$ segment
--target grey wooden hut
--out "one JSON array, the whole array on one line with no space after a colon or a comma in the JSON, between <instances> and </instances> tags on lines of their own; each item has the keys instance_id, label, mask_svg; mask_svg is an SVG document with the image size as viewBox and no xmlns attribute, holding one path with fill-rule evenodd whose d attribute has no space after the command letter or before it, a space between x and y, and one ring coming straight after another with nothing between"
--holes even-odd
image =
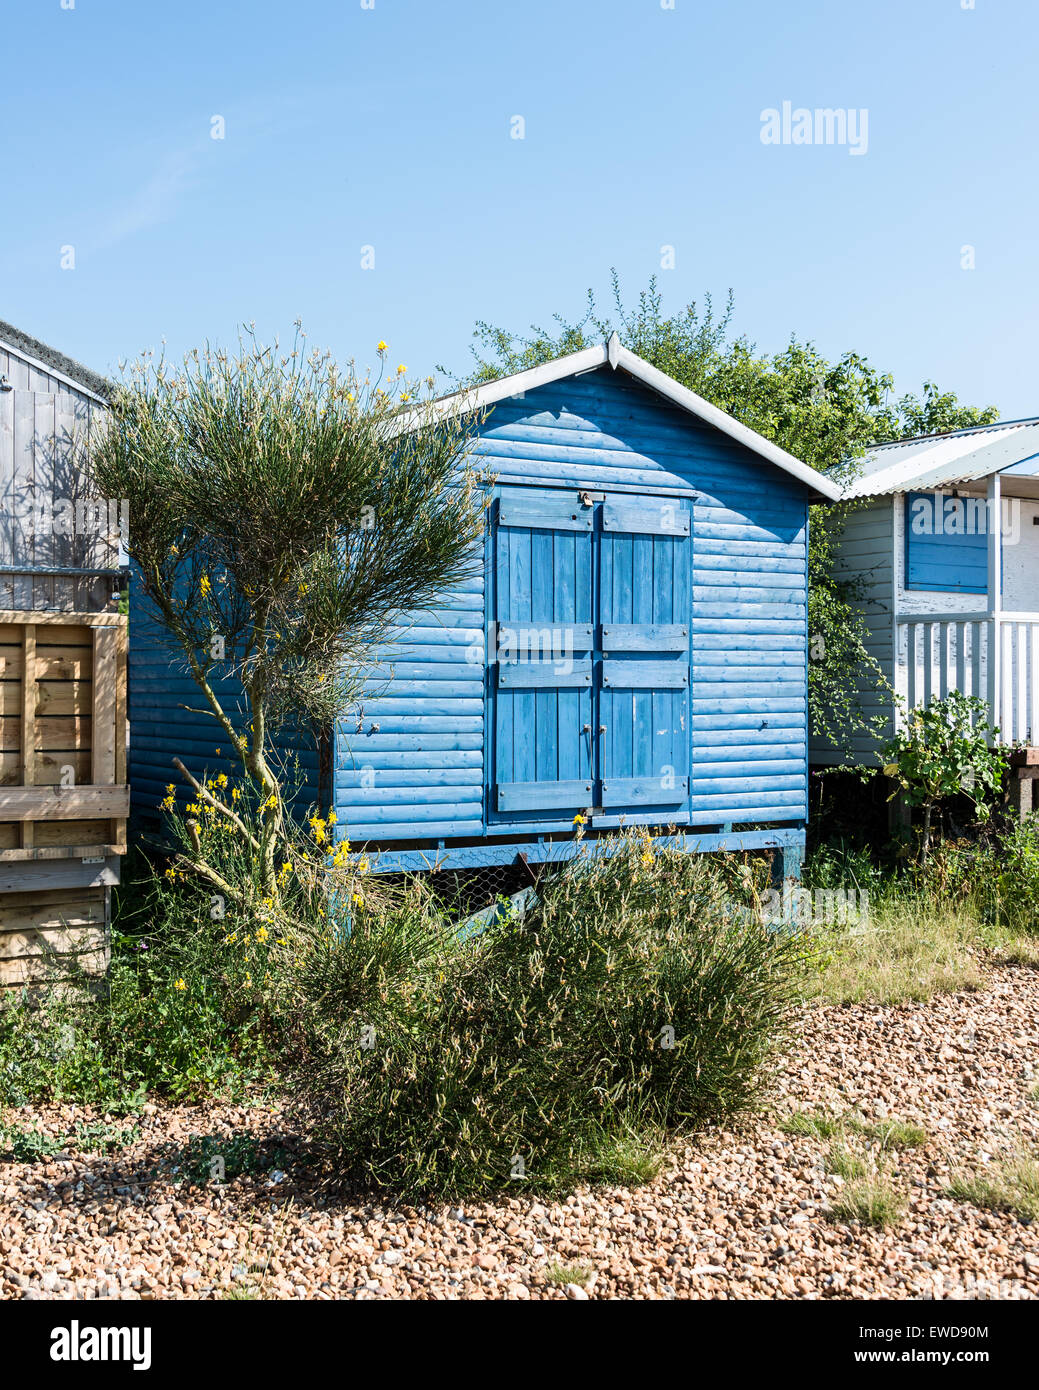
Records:
<instances>
[{"instance_id":1,"label":"grey wooden hut","mask_svg":"<svg viewBox=\"0 0 1039 1390\"><path fill-rule=\"evenodd\" d=\"M126 622L113 598L124 577L120 565L120 504L98 500L90 475L89 445L104 423L112 389L102 376L7 323L0 320L0 986L21 986L68 976L71 956L90 972L100 973L106 965L111 885L118 881L127 810L125 710Z\"/></svg>"}]
</instances>

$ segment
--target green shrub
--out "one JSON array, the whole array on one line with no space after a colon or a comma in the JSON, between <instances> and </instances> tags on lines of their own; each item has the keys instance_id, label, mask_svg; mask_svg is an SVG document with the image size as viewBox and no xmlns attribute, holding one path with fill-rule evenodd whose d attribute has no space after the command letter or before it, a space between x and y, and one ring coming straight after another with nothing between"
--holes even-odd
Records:
<instances>
[{"instance_id":1,"label":"green shrub","mask_svg":"<svg viewBox=\"0 0 1039 1390\"><path fill-rule=\"evenodd\" d=\"M262 922L212 920L209 897L178 881L169 881L145 863L136 865L122 889L114 919L112 961L105 994L90 1001L72 996L10 1002L0 1013L0 1105L19 1105L47 1098L72 1099L127 1113L138 1108L149 1091L177 1098L201 1098L212 1094L235 1095L272 1076L270 1041L275 983L284 976L283 954L276 937Z\"/></svg>"},{"instance_id":2,"label":"green shrub","mask_svg":"<svg viewBox=\"0 0 1039 1390\"><path fill-rule=\"evenodd\" d=\"M314 933L300 942L302 1005L298 1019L297 1088L317 1134L337 1155L341 1171L386 1186L451 1195L485 1192L511 1185L549 1190L578 1179L614 1180L633 1169L633 1135L648 1148L661 1131L693 1127L741 1110L755 1099L798 996L807 947L803 938L771 932L738 905L727 881L746 877L746 866L715 866L702 856L654 851L644 837L615 841L613 855L581 856L541 882L538 903L523 916L491 922L479 935L451 929L428 890L417 881L404 891L372 888L356 911L348 934Z\"/></svg>"},{"instance_id":3,"label":"green shrub","mask_svg":"<svg viewBox=\"0 0 1039 1390\"><path fill-rule=\"evenodd\" d=\"M140 1132L137 1126L117 1128L103 1121L90 1123L77 1122L72 1131L63 1136L50 1135L34 1127L0 1126L0 1155L16 1162L34 1163L65 1151L75 1150L84 1153L107 1153L126 1147L138 1138Z\"/></svg>"},{"instance_id":4,"label":"green shrub","mask_svg":"<svg viewBox=\"0 0 1039 1390\"><path fill-rule=\"evenodd\" d=\"M926 863L929 853L933 811L944 798L963 794L972 802L977 820L987 820L993 798L998 791L1007 765L1005 751L993 742L997 730L984 723L988 708L984 701L953 689L946 697L933 699L928 706L907 712L896 735L883 746L884 773L895 781L910 805L922 807L923 819L919 851L919 862Z\"/></svg>"}]
</instances>

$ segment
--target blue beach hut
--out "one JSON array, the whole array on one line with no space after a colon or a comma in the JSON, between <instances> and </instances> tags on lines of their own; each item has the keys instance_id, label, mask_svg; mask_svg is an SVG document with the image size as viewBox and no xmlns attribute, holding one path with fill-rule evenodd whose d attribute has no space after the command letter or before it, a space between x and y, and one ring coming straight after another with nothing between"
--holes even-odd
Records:
<instances>
[{"instance_id":1,"label":"blue beach hut","mask_svg":"<svg viewBox=\"0 0 1039 1390\"><path fill-rule=\"evenodd\" d=\"M336 810L336 834L368 849L375 869L387 871L542 863L575 853L575 817L582 816L585 845L617 827L644 826L660 839L676 836L691 851L773 849L781 855L784 875L799 874L807 814L807 556L809 505L841 495L837 485L628 351L612 340L439 402L440 412L481 411L472 449L490 497L479 573L426 611L402 615L392 642L382 649L365 697L325 733L327 788L318 786L321 760L313 749L299 749L317 797ZM153 810L177 755L200 772L213 739L212 721L184 712L165 645L138 628L143 641L131 640L131 777L136 805Z\"/></svg>"}]
</instances>

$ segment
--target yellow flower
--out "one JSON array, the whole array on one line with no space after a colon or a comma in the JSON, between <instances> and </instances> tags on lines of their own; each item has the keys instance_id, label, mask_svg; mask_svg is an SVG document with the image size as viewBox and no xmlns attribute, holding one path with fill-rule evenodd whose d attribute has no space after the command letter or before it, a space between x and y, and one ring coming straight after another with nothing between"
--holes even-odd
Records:
<instances>
[{"instance_id":1,"label":"yellow flower","mask_svg":"<svg viewBox=\"0 0 1039 1390\"><path fill-rule=\"evenodd\" d=\"M381 353L387 351L389 345L385 341L380 339L380 340L377 346L377 351Z\"/></svg>"},{"instance_id":2,"label":"yellow flower","mask_svg":"<svg viewBox=\"0 0 1039 1390\"><path fill-rule=\"evenodd\" d=\"M171 882L175 882L177 875L175 868L169 867L165 872L166 879Z\"/></svg>"},{"instance_id":3,"label":"yellow flower","mask_svg":"<svg viewBox=\"0 0 1039 1390\"><path fill-rule=\"evenodd\" d=\"M171 783L172 784L167 784L166 791L169 796L173 796L176 790L175 785Z\"/></svg>"},{"instance_id":4,"label":"yellow flower","mask_svg":"<svg viewBox=\"0 0 1039 1390\"><path fill-rule=\"evenodd\" d=\"M186 984L183 978L181 978L174 982L174 988L179 991L186 991Z\"/></svg>"},{"instance_id":5,"label":"yellow flower","mask_svg":"<svg viewBox=\"0 0 1039 1390\"><path fill-rule=\"evenodd\" d=\"M228 778L226 774L220 773L216 779L216 783L221 788L226 788L228 784Z\"/></svg>"},{"instance_id":6,"label":"yellow flower","mask_svg":"<svg viewBox=\"0 0 1039 1390\"><path fill-rule=\"evenodd\" d=\"M234 788L231 793L232 801L235 802L239 800L241 793L239 788Z\"/></svg>"},{"instance_id":7,"label":"yellow flower","mask_svg":"<svg viewBox=\"0 0 1039 1390\"><path fill-rule=\"evenodd\" d=\"M643 852L640 858L641 864L645 867L651 867L655 861L652 852L648 851Z\"/></svg>"},{"instance_id":8,"label":"yellow flower","mask_svg":"<svg viewBox=\"0 0 1039 1390\"><path fill-rule=\"evenodd\" d=\"M337 815L334 809L329 812L327 819L327 823L330 825L335 825L337 821Z\"/></svg>"},{"instance_id":9,"label":"yellow flower","mask_svg":"<svg viewBox=\"0 0 1039 1390\"><path fill-rule=\"evenodd\" d=\"M318 844L323 843L326 837L326 821L318 816L310 817L310 824L314 833L315 839Z\"/></svg>"},{"instance_id":10,"label":"yellow flower","mask_svg":"<svg viewBox=\"0 0 1039 1390\"><path fill-rule=\"evenodd\" d=\"M407 369L405 365L399 364L397 368L397 375L400 376L405 374Z\"/></svg>"},{"instance_id":11,"label":"yellow flower","mask_svg":"<svg viewBox=\"0 0 1039 1390\"><path fill-rule=\"evenodd\" d=\"M360 874L366 874L370 868L370 862L367 857L363 857L359 862L357 867Z\"/></svg>"},{"instance_id":12,"label":"yellow flower","mask_svg":"<svg viewBox=\"0 0 1039 1390\"><path fill-rule=\"evenodd\" d=\"M208 597L211 592L211 584L208 575L202 574L200 581L200 591L204 597Z\"/></svg>"},{"instance_id":13,"label":"yellow flower","mask_svg":"<svg viewBox=\"0 0 1039 1390\"><path fill-rule=\"evenodd\" d=\"M585 817L579 813L574 816L572 824L576 825L585 825Z\"/></svg>"},{"instance_id":14,"label":"yellow flower","mask_svg":"<svg viewBox=\"0 0 1039 1390\"><path fill-rule=\"evenodd\" d=\"M358 906L363 906L364 901L363 894L356 892L351 895L351 901Z\"/></svg>"},{"instance_id":15,"label":"yellow flower","mask_svg":"<svg viewBox=\"0 0 1039 1390\"><path fill-rule=\"evenodd\" d=\"M268 930L264 925L257 929L256 936L257 941L262 943L267 941L269 935Z\"/></svg>"}]
</instances>

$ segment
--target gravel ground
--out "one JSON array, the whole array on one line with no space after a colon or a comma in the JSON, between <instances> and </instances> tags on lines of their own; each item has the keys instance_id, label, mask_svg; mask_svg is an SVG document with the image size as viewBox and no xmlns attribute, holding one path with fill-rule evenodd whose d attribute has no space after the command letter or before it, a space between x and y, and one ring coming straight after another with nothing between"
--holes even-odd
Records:
<instances>
[{"instance_id":1,"label":"gravel ground","mask_svg":"<svg viewBox=\"0 0 1039 1390\"><path fill-rule=\"evenodd\" d=\"M944 1196L950 1173L1022 1148L1039 1153L1039 1113L1032 1059L1039 1059L1039 970L1003 967L988 972L985 990L903 1007L813 1008L805 1013L800 1045L779 1082L771 1111L732 1130L713 1130L675 1151L658 1179L643 1189L582 1190L558 1203L516 1198L458 1208L397 1208L330 1197L291 1155L295 1142L277 1112L257 1107L147 1107L134 1142L108 1158L73 1148L32 1163L0 1163L0 1298L303 1298L1039 1298L1039 1224L976 1208ZM903 1219L885 1230L833 1223L825 1214L842 1181L826 1172L827 1140L784 1133L778 1119L791 1111L823 1110L915 1122L927 1131L926 1145L891 1156L890 1178L907 1202ZM177 1151L192 1135L255 1136L282 1167L201 1187L182 1182ZM62 1137L99 1115L66 1105L7 1112L4 1120Z\"/></svg>"}]
</instances>

